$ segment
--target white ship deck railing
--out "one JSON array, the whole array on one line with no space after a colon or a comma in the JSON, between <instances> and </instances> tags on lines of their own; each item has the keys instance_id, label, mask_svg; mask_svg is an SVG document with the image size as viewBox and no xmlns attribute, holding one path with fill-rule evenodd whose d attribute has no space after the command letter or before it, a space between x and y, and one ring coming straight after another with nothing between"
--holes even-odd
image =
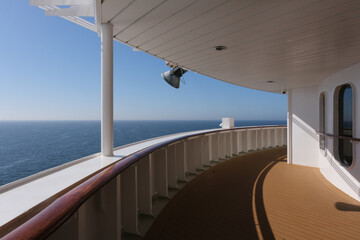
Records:
<instances>
[{"instance_id":1,"label":"white ship deck railing","mask_svg":"<svg viewBox=\"0 0 360 240\"><path fill-rule=\"evenodd\" d=\"M198 131L171 135L137 143L127 147L127 156L115 162L109 164L105 167L97 166L98 170L85 176L74 184L65 189L61 189L53 196L39 203L34 207L3 225L0 229L0 233L4 240L15 239L120 239L124 233L142 236L146 233L139 231L139 214L153 216L153 203L154 197L162 197L169 198L169 189L176 188L179 181L186 181L187 174L197 174L197 170L211 167L213 162L230 158L235 155L266 148L286 145L286 126L262 126L260 127L248 127L228 129L218 129ZM28 180L10 185L0 195L0 203L3 194L15 191L28 184ZM70 163L64 167L60 167L62 171L73 168L79 164L92 160L87 158L76 164ZM41 173L33 181L40 181L45 178ZM115 158L122 158L118 154L120 150L125 148L119 148L115 153ZM21 195L22 198L32 199L32 196ZM50 174L47 178L57 172L49 170ZM41 189L32 189L39 192ZM58 177L57 181L62 181Z\"/></svg>"}]
</instances>

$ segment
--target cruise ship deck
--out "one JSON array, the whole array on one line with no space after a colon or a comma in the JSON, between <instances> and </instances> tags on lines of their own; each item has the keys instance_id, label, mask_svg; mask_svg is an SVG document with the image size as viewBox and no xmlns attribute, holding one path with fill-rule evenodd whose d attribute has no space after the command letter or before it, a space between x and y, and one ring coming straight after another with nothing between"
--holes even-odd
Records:
<instances>
[{"instance_id":1,"label":"cruise ship deck","mask_svg":"<svg viewBox=\"0 0 360 240\"><path fill-rule=\"evenodd\" d=\"M40 7L48 16L58 16L95 32L101 39L101 128L101 152L0 187L0 236L2 240L36 239L117 240L134 238L157 239L359 239L360 207L360 113L359 109L360 83L360 33L360 1L340 0L273 1L229 0L125 0L30 0L30 5ZM160 59L173 70L164 73L180 82L180 77L175 74L178 69L199 73L227 83L263 91L287 95L287 126L249 126L234 129L233 118L224 118L223 128L180 133L142 141L114 149L114 40ZM213 101L225 107L233 103L215 95ZM124 99L124 104L136 98L137 94ZM246 115L240 108L235 111L246 119ZM158 202L165 199L166 203L159 210ZM261 118L265 116L261 110L254 108ZM247 98L241 98L242 103L250 104ZM143 216L148 220L144 229ZM185 185L189 177L197 176ZM173 96L162 101L173 101ZM210 101L205 107L212 109ZM274 111L270 105L266 111ZM174 189L180 190L174 196Z\"/></svg>"},{"instance_id":2,"label":"cruise ship deck","mask_svg":"<svg viewBox=\"0 0 360 240\"><path fill-rule=\"evenodd\" d=\"M318 168L286 164L286 147L262 150L236 157L221 163L201 174L185 186L168 204L156 219L144 239L351 239L360 235L360 231L357 227L360 223L360 206L357 202L329 183L321 174Z\"/></svg>"}]
</instances>

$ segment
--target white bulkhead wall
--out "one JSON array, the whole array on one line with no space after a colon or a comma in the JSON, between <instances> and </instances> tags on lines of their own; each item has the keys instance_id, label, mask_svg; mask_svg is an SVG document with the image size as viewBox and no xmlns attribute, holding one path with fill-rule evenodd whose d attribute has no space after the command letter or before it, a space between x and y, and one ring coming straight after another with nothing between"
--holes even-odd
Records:
<instances>
[{"instance_id":1,"label":"white bulkhead wall","mask_svg":"<svg viewBox=\"0 0 360 240\"><path fill-rule=\"evenodd\" d=\"M360 142L353 142L353 161L352 165L348 167L341 165L338 159L337 152L334 148L334 142L335 140L327 138L326 141L326 147L325 151L319 150L319 162L321 172L331 183L352 197L360 201L360 155ZM321 92L325 92L326 118L325 131L330 134L339 135L334 130L334 99L335 90L337 87L347 83L351 85L353 92L353 138L360 138L360 104L359 100L360 92L360 63L353 66L336 73L324 80L319 87L319 96Z\"/></svg>"},{"instance_id":2,"label":"white bulkhead wall","mask_svg":"<svg viewBox=\"0 0 360 240\"><path fill-rule=\"evenodd\" d=\"M347 167L340 164L338 157L334 148L334 140L326 137L326 147L324 151L319 148L319 137L316 133L319 129L319 101L321 92L325 92L325 133L333 135L338 135L334 128L334 111L334 99L335 89L339 86L348 83L352 86L353 94L353 137L360 138L360 104L359 100L360 92L360 63L338 72L325 79L319 86L302 88L291 89L289 96L289 102L291 105L289 108L292 119L289 123L292 129L291 133L292 139L292 151L291 162L295 164L307 166L319 167L321 172L328 181L352 197L360 201L360 142L353 142L353 162L351 166Z\"/></svg>"},{"instance_id":3,"label":"white bulkhead wall","mask_svg":"<svg viewBox=\"0 0 360 240\"><path fill-rule=\"evenodd\" d=\"M318 101L318 87L309 87L305 88L300 88L292 89L288 97L292 99L289 101L291 112L291 122L288 124L292 124L291 128L292 142L292 164L302 165L315 167L319 167L318 154L319 154L318 147L318 137L316 133L319 123L319 116L317 103Z\"/></svg>"}]
</instances>

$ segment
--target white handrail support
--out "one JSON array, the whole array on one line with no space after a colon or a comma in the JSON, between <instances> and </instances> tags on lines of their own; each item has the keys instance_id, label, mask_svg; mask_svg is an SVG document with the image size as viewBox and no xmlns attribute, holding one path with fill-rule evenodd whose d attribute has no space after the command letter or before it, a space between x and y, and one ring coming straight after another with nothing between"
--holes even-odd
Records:
<instances>
[{"instance_id":1,"label":"white handrail support","mask_svg":"<svg viewBox=\"0 0 360 240\"><path fill-rule=\"evenodd\" d=\"M112 24L108 23L101 24L101 152L103 156L113 156L113 28Z\"/></svg>"}]
</instances>

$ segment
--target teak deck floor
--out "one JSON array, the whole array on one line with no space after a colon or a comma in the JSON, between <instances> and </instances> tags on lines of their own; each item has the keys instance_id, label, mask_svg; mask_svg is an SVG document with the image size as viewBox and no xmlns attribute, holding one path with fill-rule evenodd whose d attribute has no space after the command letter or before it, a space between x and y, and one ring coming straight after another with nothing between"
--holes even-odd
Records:
<instances>
[{"instance_id":1,"label":"teak deck floor","mask_svg":"<svg viewBox=\"0 0 360 240\"><path fill-rule=\"evenodd\" d=\"M290 165L286 164L286 148L274 148L248 154L225 161L206 171L186 185L169 203L154 222L144 239L263 239L360 239L360 204L333 186L324 179L317 168Z\"/></svg>"}]
</instances>

